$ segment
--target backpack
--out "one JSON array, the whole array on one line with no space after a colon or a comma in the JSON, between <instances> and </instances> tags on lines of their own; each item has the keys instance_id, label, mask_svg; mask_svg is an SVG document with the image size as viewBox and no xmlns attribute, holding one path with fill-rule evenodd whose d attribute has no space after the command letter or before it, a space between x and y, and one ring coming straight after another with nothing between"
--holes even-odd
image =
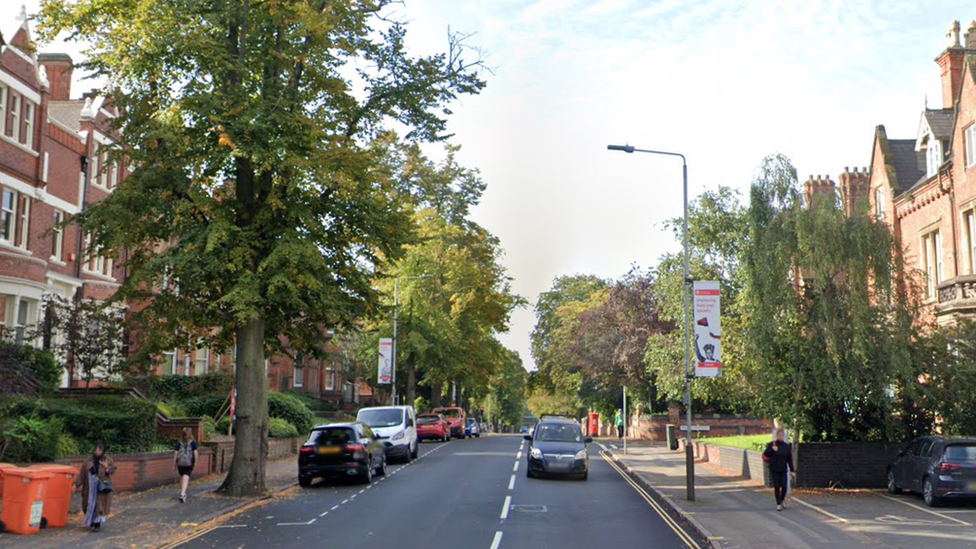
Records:
<instances>
[{"instance_id":1,"label":"backpack","mask_svg":"<svg viewBox=\"0 0 976 549\"><path fill-rule=\"evenodd\" d=\"M194 452L192 444L181 443L177 457L177 465L181 467L191 467L194 463Z\"/></svg>"}]
</instances>

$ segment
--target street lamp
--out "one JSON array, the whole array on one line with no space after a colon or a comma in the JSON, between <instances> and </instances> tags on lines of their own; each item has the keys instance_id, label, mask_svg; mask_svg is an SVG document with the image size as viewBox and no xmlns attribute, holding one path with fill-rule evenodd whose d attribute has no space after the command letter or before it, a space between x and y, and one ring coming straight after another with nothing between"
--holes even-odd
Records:
<instances>
[{"instance_id":1,"label":"street lamp","mask_svg":"<svg viewBox=\"0 0 976 549\"><path fill-rule=\"evenodd\" d=\"M688 183L686 158L680 153L652 150L638 149L630 145L608 145L607 149L613 151L621 151L630 154L635 152L680 157L683 164L683 272L684 283L683 288L684 312L685 366L685 396L687 425L686 440L686 482L687 500L695 501L694 460L694 456L691 437L692 433L692 406L690 388L693 377L690 365L690 337L689 326L690 320L688 287L691 283L689 271L688 214Z\"/></svg>"},{"instance_id":2,"label":"street lamp","mask_svg":"<svg viewBox=\"0 0 976 549\"><path fill-rule=\"evenodd\" d=\"M426 274L418 276L413 276L399 277L395 279L394 312L392 356L392 404L397 405L397 389L396 380L397 364L398 342L398 288L400 280L417 280L433 278L433 275Z\"/></svg>"}]
</instances>

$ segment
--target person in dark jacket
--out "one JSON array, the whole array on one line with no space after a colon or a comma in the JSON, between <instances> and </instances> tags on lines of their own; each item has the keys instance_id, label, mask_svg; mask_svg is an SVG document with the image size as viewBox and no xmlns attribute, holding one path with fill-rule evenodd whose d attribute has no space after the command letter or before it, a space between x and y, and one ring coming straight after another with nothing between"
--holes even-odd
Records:
<instances>
[{"instance_id":1,"label":"person in dark jacket","mask_svg":"<svg viewBox=\"0 0 976 549\"><path fill-rule=\"evenodd\" d=\"M777 511L782 511L788 485L788 475L795 476L795 468L793 462L791 445L786 440L785 430L777 428L774 440L768 444L763 454L764 458L768 462L773 484L777 508Z\"/></svg>"}]
</instances>

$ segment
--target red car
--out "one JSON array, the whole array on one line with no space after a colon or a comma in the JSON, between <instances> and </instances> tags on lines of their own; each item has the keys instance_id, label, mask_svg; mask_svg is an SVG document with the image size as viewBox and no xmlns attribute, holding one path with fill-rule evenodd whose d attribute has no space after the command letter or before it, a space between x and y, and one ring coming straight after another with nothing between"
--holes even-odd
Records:
<instances>
[{"instance_id":1,"label":"red car","mask_svg":"<svg viewBox=\"0 0 976 549\"><path fill-rule=\"evenodd\" d=\"M465 438L465 427L466 415L463 409L459 407L438 407L431 412L443 415L446 419L450 427L450 436L453 438Z\"/></svg>"},{"instance_id":2,"label":"red car","mask_svg":"<svg viewBox=\"0 0 976 549\"><path fill-rule=\"evenodd\" d=\"M439 414L432 413L422 414L417 417L417 437L419 442L428 439L438 441L449 441L451 437L451 433L449 425L445 418Z\"/></svg>"}]
</instances>

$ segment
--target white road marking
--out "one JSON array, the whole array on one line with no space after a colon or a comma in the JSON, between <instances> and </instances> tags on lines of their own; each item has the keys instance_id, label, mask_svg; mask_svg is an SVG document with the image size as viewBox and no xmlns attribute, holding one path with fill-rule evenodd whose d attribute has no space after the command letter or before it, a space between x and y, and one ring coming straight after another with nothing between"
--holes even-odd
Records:
<instances>
[{"instance_id":1,"label":"white road marking","mask_svg":"<svg viewBox=\"0 0 976 549\"><path fill-rule=\"evenodd\" d=\"M878 494L883 498L903 504L923 512L954 522L963 526L971 527L973 524L929 509L917 505L903 499L897 498L882 494Z\"/></svg>"},{"instance_id":2,"label":"white road marking","mask_svg":"<svg viewBox=\"0 0 976 549\"><path fill-rule=\"evenodd\" d=\"M520 450L517 454L517 459L521 459L522 455L522 451Z\"/></svg>"},{"instance_id":3,"label":"white road marking","mask_svg":"<svg viewBox=\"0 0 976 549\"><path fill-rule=\"evenodd\" d=\"M325 511L318 516L321 517L325 517L329 512L330 511Z\"/></svg>"},{"instance_id":4,"label":"white road marking","mask_svg":"<svg viewBox=\"0 0 976 549\"><path fill-rule=\"evenodd\" d=\"M616 445L612 444L610 444L610 447L615 450L619 448Z\"/></svg>"},{"instance_id":5,"label":"white road marking","mask_svg":"<svg viewBox=\"0 0 976 549\"><path fill-rule=\"evenodd\" d=\"M349 499L346 499L341 502L342 505L347 504L349 501Z\"/></svg>"},{"instance_id":6,"label":"white road marking","mask_svg":"<svg viewBox=\"0 0 976 549\"><path fill-rule=\"evenodd\" d=\"M362 488L359 492L359 494L361 494L365 492L365 487L363 490Z\"/></svg>"},{"instance_id":7,"label":"white road marking","mask_svg":"<svg viewBox=\"0 0 976 549\"><path fill-rule=\"evenodd\" d=\"M514 489L515 479L516 478L514 474L513 474L510 479L509 485L508 486L508 490L510 490L510 491Z\"/></svg>"},{"instance_id":8,"label":"white road marking","mask_svg":"<svg viewBox=\"0 0 976 549\"><path fill-rule=\"evenodd\" d=\"M849 521L846 519L809 503L803 501L795 497L791 497L790 500L805 506L828 517L833 519L846 525Z\"/></svg>"},{"instance_id":9,"label":"white road marking","mask_svg":"<svg viewBox=\"0 0 976 549\"><path fill-rule=\"evenodd\" d=\"M519 465L520 462L518 461L516 461L513 468L513 472L517 472Z\"/></svg>"},{"instance_id":10,"label":"white road marking","mask_svg":"<svg viewBox=\"0 0 976 549\"><path fill-rule=\"evenodd\" d=\"M314 518L309 521L305 522L289 523L278 523L277 526L299 526L310 525L314 523L317 519L318 518Z\"/></svg>"},{"instance_id":11,"label":"white road marking","mask_svg":"<svg viewBox=\"0 0 976 549\"><path fill-rule=\"evenodd\" d=\"M502 511L500 517L504 521L507 517L509 512L509 508L511 503L511 496L506 496Z\"/></svg>"},{"instance_id":12,"label":"white road marking","mask_svg":"<svg viewBox=\"0 0 976 549\"><path fill-rule=\"evenodd\" d=\"M606 446L602 443L597 443L602 449L604 451L609 451L608 447Z\"/></svg>"},{"instance_id":13,"label":"white road marking","mask_svg":"<svg viewBox=\"0 0 976 549\"><path fill-rule=\"evenodd\" d=\"M336 505L334 505L330 510L332 511L336 510L339 506L338 504Z\"/></svg>"},{"instance_id":14,"label":"white road marking","mask_svg":"<svg viewBox=\"0 0 976 549\"><path fill-rule=\"evenodd\" d=\"M503 534L501 531L497 531L495 534L494 538L490 547L490 549L499 549Z\"/></svg>"}]
</instances>

